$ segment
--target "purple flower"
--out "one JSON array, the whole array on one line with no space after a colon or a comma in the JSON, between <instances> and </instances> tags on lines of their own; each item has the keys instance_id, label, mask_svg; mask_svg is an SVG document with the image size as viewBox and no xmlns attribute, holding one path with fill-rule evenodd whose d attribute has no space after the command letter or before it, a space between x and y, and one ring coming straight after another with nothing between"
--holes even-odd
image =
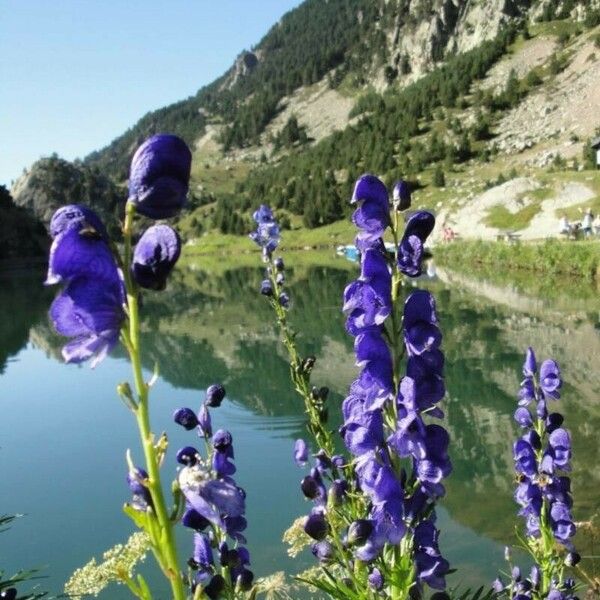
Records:
<instances>
[{"instance_id":1,"label":"purple flower","mask_svg":"<svg viewBox=\"0 0 600 600\"><path fill-rule=\"evenodd\" d=\"M133 203L139 213L153 219L162 219L174 217L185 204L188 190L192 157L190 150L184 141L176 136L168 134L158 134L146 140L137 150L132 159L129 178L129 196L128 201Z\"/></svg>"},{"instance_id":2,"label":"purple flower","mask_svg":"<svg viewBox=\"0 0 600 600\"><path fill-rule=\"evenodd\" d=\"M559 366L554 360L545 360L540 367L540 386L546 398L559 399L560 395L559 389L561 388L562 383Z\"/></svg>"},{"instance_id":3,"label":"purple flower","mask_svg":"<svg viewBox=\"0 0 600 600\"><path fill-rule=\"evenodd\" d=\"M95 367L118 342L121 325L125 317L123 309L124 295L122 283L115 268L113 282L93 278L79 277L69 282L52 303L49 313L54 327L59 334L74 339L63 347L62 353L66 362L77 363L92 359L91 367Z\"/></svg>"},{"instance_id":4,"label":"purple flower","mask_svg":"<svg viewBox=\"0 0 600 600\"><path fill-rule=\"evenodd\" d=\"M179 235L168 225L161 224L149 227L143 234L135 247L131 269L134 280L143 288L157 290L163 290L166 286L166 280L178 259L181 251L181 241Z\"/></svg>"},{"instance_id":5,"label":"purple flower","mask_svg":"<svg viewBox=\"0 0 600 600\"><path fill-rule=\"evenodd\" d=\"M445 589L445 576L449 570L449 564L440 554L438 543L438 531L430 520L424 520L416 528L414 533L415 561L416 568L419 581L425 582L432 588L441 590Z\"/></svg>"},{"instance_id":6,"label":"purple flower","mask_svg":"<svg viewBox=\"0 0 600 600\"><path fill-rule=\"evenodd\" d=\"M143 469L136 467L127 474L127 483L133 495L131 506L138 511L145 512L154 505L153 504L150 492L145 482L148 480L148 473Z\"/></svg>"},{"instance_id":7,"label":"purple flower","mask_svg":"<svg viewBox=\"0 0 600 600\"><path fill-rule=\"evenodd\" d=\"M416 290L410 294L405 303L404 310L404 319L403 323L405 342L410 356L415 355L420 355L427 351L438 348L441 342L442 336L437 324L438 322L434 298L429 292L422 290Z\"/></svg>"},{"instance_id":8,"label":"purple flower","mask_svg":"<svg viewBox=\"0 0 600 600\"><path fill-rule=\"evenodd\" d=\"M383 577L380 570L375 567L368 576L368 582L370 587L376 591L382 590L384 581L383 582Z\"/></svg>"},{"instance_id":9,"label":"purple flower","mask_svg":"<svg viewBox=\"0 0 600 600\"><path fill-rule=\"evenodd\" d=\"M409 183L401 179L394 184L392 198L393 196L393 205L396 210L401 211L405 210L410 207L411 203L411 193Z\"/></svg>"},{"instance_id":10,"label":"purple flower","mask_svg":"<svg viewBox=\"0 0 600 600\"><path fill-rule=\"evenodd\" d=\"M399 245L397 258L400 271L410 277L416 277L421 275L422 269L423 248L424 243L431 232L435 224L435 219L433 215L426 211L418 211L411 216L407 222L403 237Z\"/></svg>"},{"instance_id":11,"label":"purple flower","mask_svg":"<svg viewBox=\"0 0 600 600\"><path fill-rule=\"evenodd\" d=\"M325 514L320 510L315 510L305 520L303 528L306 534L318 541L323 540L327 535L329 528Z\"/></svg>"},{"instance_id":12,"label":"purple flower","mask_svg":"<svg viewBox=\"0 0 600 600\"><path fill-rule=\"evenodd\" d=\"M298 466L304 466L308 460L308 447L306 443L303 439L297 439L294 446L294 460Z\"/></svg>"},{"instance_id":13,"label":"purple flower","mask_svg":"<svg viewBox=\"0 0 600 600\"><path fill-rule=\"evenodd\" d=\"M186 446L178 450L176 455L176 459L178 463L187 466L192 465L197 463L199 454L196 448L190 446Z\"/></svg>"},{"instance_id":14,"label":"purple flower","mask_svg":"<svg viewBox=\"0 0 600 600\"><path fill-rule=\"evenodd\" d=\"M209 411L205 403L200 408L198 415L198 421L199 435L208 438L212 436L212 423Z\"/></svg>"},{"instance_id":15,"label":"purple flower","mask_svg":"<svg viewBox=\"0 0 600 600\"><path fill-rule=\"evenodd\" d=\"M89 233L94 232L105 240L108 240L106 229L99 216L91 209L83 205L78 205L67 205L60 208L55 212L51 219L49 227L51 236L53 239L68 230L75 229L78 231L85 230Z\"/></svg>"},{"instance_id":16,"label":"purple flower","mask_svg":"<svg viewBox=\"0 0 600 600\"><path fill-rule=\"evenodd\" d=\"M322 563L326 564L332 561L334 557L334 550L330 543L324 540L312 545L311 550L313 555Z\"/></svg>"},{"instance_id":17,"label":"purple flower","mask_svg":"<svg viewBox=\"0 0 600 600\"><path fill-rule=\"evenodd\" d=\"M537 366L535 354L532 348L528 347L524 364L523 365L523 375L526 377L532 377L536 374L537 370Z\"/></svg>"},{"instance_id":18,"label":"purple flower","mask_svg":"<svg viewBox=\"0 0 600 600\"><path fill-rule=\"evenodd\" d=\"M212 465L214 470L218 477L228 477L236 473L236 467L231 461L234 457L234 452L232 444L232 436L228 431L222 430L218 430L212 438L212 444L215 451L213 455L213 461Z\"/></svg>"},{"instance_id":19,"label":"purple flower","mask_svg":"<svg viewBox=\"0 0 600 600\"><path fill-rule=\"evenodd\" d=\"M383 182L373 175L367 174L360 177L356 182L351 203L357 203L358 207L352 217L353 222L360 230L356 239L357 245L361 250L365 250L373 245L382 237L385 230L390 223L388 192Z\"/></svg>"}]
</instances>

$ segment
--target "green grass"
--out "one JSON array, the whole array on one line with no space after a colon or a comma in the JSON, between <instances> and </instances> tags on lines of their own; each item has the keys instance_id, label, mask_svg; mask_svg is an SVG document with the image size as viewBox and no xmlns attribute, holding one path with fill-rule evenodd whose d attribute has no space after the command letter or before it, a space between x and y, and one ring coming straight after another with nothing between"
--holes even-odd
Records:
<instances>
[{"instance_id":1,"label":"green grass","mask_svg":"<svg viewBox=\"0 0 600 600\"><path fill-rule=\"evenodd\" d=\"M529 26L529 31L533 37L542 35L559 37L563 34L573 35L577 35L582 32L584 26L571 19L566 19L560 20L534 23Z\"/></svg>"},{"instance_id":2,"label":"green grass","mask_svg":"<svg viewBox=\"0 0 600 600\"><path fill-rule=\"evenodd\" d=\"M521 230L527 228L535 215L539 213L541 206L537 203L531 203L515 213L510 212L503 205L496 205L490 208L484 221L486 225L499 229L508 229Z\"/></svg>"},{"instance_id":3,"label":"green grass","mask_svg":"<svg viewBox=\"0 0 600 600\"><path fill-rule=\"evenodd\" d=\"M436 260L441 264L446 264L454 268L457 264L462 267L479 266L493 267L497 271L517 270L534 272L541 277L547 277L555 275L564 275L573 276L588 281L600 281L600 241L566 241L552 240L541 243L522 244L524 243L511 244L479 241L461 241L444 246L444 250L435 253Z\"/></svg>"}]
</instances>

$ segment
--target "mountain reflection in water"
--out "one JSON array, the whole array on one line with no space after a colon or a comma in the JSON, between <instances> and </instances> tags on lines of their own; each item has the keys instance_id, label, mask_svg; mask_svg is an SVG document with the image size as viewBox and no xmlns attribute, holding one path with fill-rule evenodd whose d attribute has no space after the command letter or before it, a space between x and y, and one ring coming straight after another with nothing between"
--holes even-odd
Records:
<instances>
[{"instance_id":1,"label":"mountain reflection in water","mask_svg":"<svg viewBox=\"0 0 600 600\"><path fill-rule=\"evenodd\" d=\"M560 363L566 384L560 407L573 434L575 519L586 520L600 510L600 448L596 438L600 427L600 347L598 294L585 293L585 298L537 298L508 287L440 271L440 279L419 282L435 293L443 332L448 396L443 405L452 439L451 450L454 468L440 515L443 548L454 566L461 568L460 581L470 585L489 583L501 561L503 544L514 542L515 512L511 447L518 428L512 419L525 347L531 343L541 359L552 355ZM60 363L61 339L51 332L45 314L53 293L41 289L41 274L10 279L0 286L1 333L0 346L0 401L2 405L0 471L10 490L2 499L1 512L28 512L28 516L1 537L0 564L9 568L47 565L49 584L56 593L69 573L93 555L124 539L132 528L118 510L128 495L123 483L123 452L134 441L133 425L112 391L116 383L128 377L125 353L118 351L94 372ZM215 413L215 421L233 432L240 482L248 492L249 542L255 571L261 576L282 567L292 573L313 564L309 556L295 562L286 557L280 534L288 523L307 509L296 486L303 473L291 462L292 441L303 434L302 403L290 387L286 357L267 303L257 292L262 276L260 266L242 267L221 264L205 271L201 262L179 268L165 293L144 294L143 348L146 369L159 363L161 380L156 390L153 419L155 430L166 429L174 447L194 442L171 423L172 408L184 404L197 407L207 386L219 380L227 387L229 401ZM352 358L352 340L345 332L340 308L342 288L355 276L355 265L328 256L294 268L294 256L289 256L287 274L292 301L291 320L298 332L301 353L317 355L314 383L331 387L330 410L333 428L340 424L339 406L356 371ZM47 510L39 511L33 482L21 470L31 467L22 452L34 435L36 452L43 456ZM92 542L81 532L91 510L95 514L93 530L102 531ZM58 558L44 535L50 536L65 549ZM190 536L181 535L182 556L189 552ZM580 535L576 542L586 550L590 536ZM93 453L93 464L84 469L86 453ZM63 515L70 516L60 527L51 525ZM31 414L36 414L45 421L32 425ZM117 590L105 597L122 598ZM79 489L85 482L94 488Z\"/></svg>"}]
</instances>

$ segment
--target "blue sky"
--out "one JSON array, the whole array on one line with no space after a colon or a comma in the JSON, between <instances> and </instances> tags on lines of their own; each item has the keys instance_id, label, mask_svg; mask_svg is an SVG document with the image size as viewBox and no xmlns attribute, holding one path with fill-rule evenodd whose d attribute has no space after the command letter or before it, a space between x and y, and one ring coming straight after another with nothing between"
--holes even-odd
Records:
<instances>
[{"instance_id":1,"label":"blue sky","mask_svg":"<svg viewBox=\"0 0 600 600\"><path fill-rule=\"evenodd\" d=\"M38 158L55 152L68 159L80 157L105 145L130 126L147 111L187 97L224 72L240 51L255 44L284 13L300 4L298 0L0 0L0 184L7 185Z\"/></svg>"}]
</instances>

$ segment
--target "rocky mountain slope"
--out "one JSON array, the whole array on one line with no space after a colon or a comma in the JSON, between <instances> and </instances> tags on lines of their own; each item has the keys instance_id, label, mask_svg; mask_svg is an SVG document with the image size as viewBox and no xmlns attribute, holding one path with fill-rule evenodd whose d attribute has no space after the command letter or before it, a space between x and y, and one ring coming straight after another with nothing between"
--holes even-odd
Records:
<instances>
[{"instance_id":1,"label":"rocky mountain slope","mask_svg":"<svg viewBox=\"0 0 600 600\"><path fill-rule=\"evenodd\" d=\"M411 179L420 190L417 202L441 212L442 220L465 235L528 227L536 213L546 211L546 222L556 218L556 209L580 208L583 202L599 203L600 183L592 172L589 185L579 173L573 181L587 189L567 202L542 206L542 201L561 196L559 179L548 181L548 172L592 166L589 160L582 165L582 153L600 121L597 51L600 46L600 0L308 0L282 18L253 49L243 51L227 73L189 98L148 114L107 147L86 157L79 174L53 159L61 174L58 178L31 177L38 171L48 174L48 162L37 165L12 189L16 201L43 218L60 199L60 186L114 216L119 195L111 180L122 185L133 150L146 136L163 130L181 135L194 149L190 210L178 224L186 240L196 238L217 227L221 232L244 233L250 226L250 207L263 200L273 205L286 225L319 228L345 217L344 201L354 178L365 170L379 174L388 184L400 176ZM477 201L487 189L519 176L531 179L531 198L515 182L511 205L504 206L503 191ZM103 193L90 195L90 181ZM470 216L462 221L461 210Z\"/></svg>"}]
</instances>

